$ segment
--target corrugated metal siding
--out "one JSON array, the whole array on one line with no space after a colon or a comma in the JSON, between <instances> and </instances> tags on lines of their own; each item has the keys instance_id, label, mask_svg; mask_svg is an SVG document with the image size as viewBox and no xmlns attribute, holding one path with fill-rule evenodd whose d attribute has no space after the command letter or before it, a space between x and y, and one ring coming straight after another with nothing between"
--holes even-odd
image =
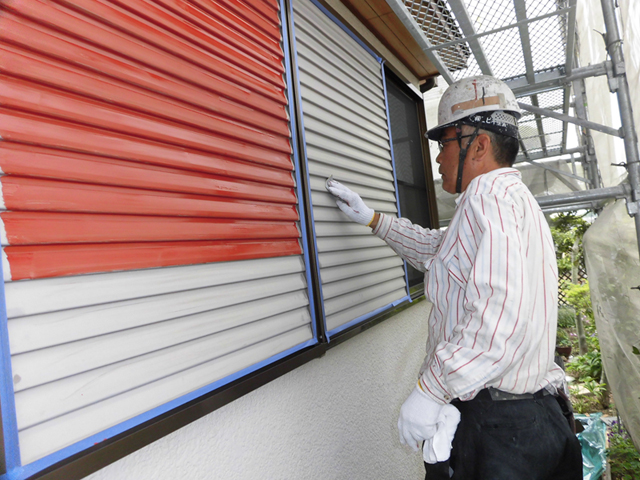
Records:
<instances>
[{"instance_id":1,"label":"corrugated metal siding","mask_svg":"<svg viewBox=\"0 0 640 480\"><path fill-rule=\"evenodd\" d=\"M18 0L2 4L0 15L0 106L1 228L9 336L22 462L28 463L310 340L313 336L294 180L278 1L211 2L174 0L70 1Z\"/></svg>"},{"instance_id":2,"label":"corrugated metal siding","mask_svg":"<svg viewBox=\"0 0 640 480\"><path fill-rule=\"evenodd\" d=\"M177 243L148 246L110 245L43 247L47 243L60 243L58 238L32 238L11 230L20 222L28 230L32 217L24 216L5 223L9 245L4 248L11 270L11 279L17 279L215 261L234 255L237 259L301 253L295 229L296 212L279 31L272 18L244 6L193 9L234 25L238 34L256 49L252 57L209 32L198 30L166 7L145 1L105 3L95 0L56 3L41 1L19 0L6 5L0 30L2 73L0 92L2 127L0 133L10 152L3 149L2 182L4 205L7 210L69 212L77 215L58 214L48 219L54 230L77 229L80 237L104 219L125 236L97 236L80 242L180 241L170 236L145 237L135 221L94 214L206 217L262 221L268 230L288 229L289 233L276 236L266 243L246 235L260 230L259 225L220 246L219 238L203 219L192 225L195 235L189 240L210 240L209 244ZM165 179L153 184L146 171ZM105 172L98 176L91 169L96 163ZM73 167L77 163L85 164L80 172ZM60 151L83 152L67 156ZM61 270L51 265L62 263Z\"/></svg>"},{"instance_id":3,"label":"corrugated metal siding","mask_svg":"<svg viewBox=\"0 0 640 480\"><path fill-rule=\"evenodd\" d=\"M397 216L396 200L381 66L368 52L309 0L293 0L296 46L312 200L327 328L334 330L360 317L407 296L404 265L402 261L383 241L372 235L369 228L351 223L336 207L334 200L325 190L325 179L331 175L360 194L369 206L377 211Z\"/></svg>"}]
</instances>

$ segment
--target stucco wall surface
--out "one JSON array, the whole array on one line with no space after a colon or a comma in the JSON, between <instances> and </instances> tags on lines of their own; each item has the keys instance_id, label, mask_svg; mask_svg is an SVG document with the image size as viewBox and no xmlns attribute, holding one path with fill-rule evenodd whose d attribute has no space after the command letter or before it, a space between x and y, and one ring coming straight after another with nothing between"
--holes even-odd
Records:
<instances>
[{"instance_id":1,"label":"stucco wall surface","mask_svg":"<svg viewBox=\"0 0 640 480\"><path fill-rule=\"evenodd\" d=\"M332 349L322 358L316 359L201 419L88 477L92 480L213 480L346 480L403 480L424 478L421 455L411 452L399 444L396 423L401 404L414 386L423 356L427 332L426 319L432 304L421 301L374 327Z\"/></svg>"},{"instance_id":2,"label":"stucco wall surface","mask_svg":"<svg viewBox=\"0 0 640 480\"><path fill-rule=\"evenodd\" d=\"M640 81L638 77L640 65L640 55L637 50L640 43L640 7L636 0L620 0L616 12L620 20L626 69L636 127L639 132L640 106ZM576 19L579 42L579 59L581 67L609 60L601 32L605 32L601 0L586 0L577 3ZM587 92L589 120L618 128L620 124L617 99L615 95L610 93L606 76L585 79ZM599 166L605 188L619 184L627 174L623 167L615 167L610 164L626 162L623 144L621 140L600 132L592 131Z\"/></svg>"},{"instance_id":3,"label":"stucco wall surface","mask_svg":"<svg viewBox=\"0 0 640 480\"><path fill-rule=\"evenodd\" d=\"M627 79L630 91L635 127L639 138L640 136L640 3L636 0L619 0L620 7L619 11L622 24L623 46L623 53L625 60Z\"/></svg>"},{"instance_id":4,"label":"stucco wall surface","mask_svg":"<svg viewBox=\"0 0 640 480\"><path fill-rule=\"evenodd\" d=\"M597 64L607 60L607 54L604 40L599 32L604 32L604 23L601 5L599 0L589 0L577 3L576 15L579 51L578 58L579 66L585 66ZM606 75L584 79L587 95L587 105L589 120L600 124L617 127L620 125L613 125L612 104L612 97L609 91ZM594 143L598 164L604 187L616 186L620 182L624 169L612 169L610 164L622 162L623 158L617 161L613 137L609 135L595 131L591 131Z\"/></svg>"}]
</instances>

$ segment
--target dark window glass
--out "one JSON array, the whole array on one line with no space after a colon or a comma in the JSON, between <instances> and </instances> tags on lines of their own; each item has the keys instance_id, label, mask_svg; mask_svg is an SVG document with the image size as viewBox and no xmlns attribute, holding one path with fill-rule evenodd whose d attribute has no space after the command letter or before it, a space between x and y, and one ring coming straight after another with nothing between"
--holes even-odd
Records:
<instances>
[{"instance_id":1,"label":"dark window glass","mask_svg":"<svg viewBox=\"0 0 640 480\"><path fill-rule=\"evenodd\" d=\"M423 227L430 228L432 224L429 213L422 145L418 113L418 103L412 98L401 90L389 76L387 76L387 89L391 132L398 188L399 203L402 216ZM409 284L413 286L423 281L423 274L407 264Z\"/></svg>"}]
</instances>

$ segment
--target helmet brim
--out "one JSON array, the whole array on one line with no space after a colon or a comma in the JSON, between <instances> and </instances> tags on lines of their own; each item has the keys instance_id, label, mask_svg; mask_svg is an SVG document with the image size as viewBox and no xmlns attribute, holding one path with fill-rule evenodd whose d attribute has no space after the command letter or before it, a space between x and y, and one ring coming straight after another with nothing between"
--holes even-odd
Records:
<instances>
[{"instance_id":1,"label":"helmet brim","mask_svg":"<svg viewBox=\"0 0 640 480\"><path fill-rule=\"evenodd\" d=\"M446 124L437 126L433 128L428 130L425 135L429 140L437 141L441 139L445 129L457 125L455 124L459 122L451 122Z\"/></svg>"},{"instance_id":2,"label":"helmet brim","mask_svg":"<svg viewBox=\"0 0 640 480\"><path fill-rule=\"evenodd\" d=\"M511 121L496 122L495 120L484 118L485 114L481 113L462 118L442 125L439 125L427 131L425 135L430 140L436 141L440 140L446 128L462 125L478 126L484 130L490 131L502 135L515 138L518 138L518 125L517 121L520 116L520 112L504 111L505 114L510 115ZM491 117L496 112L487 112Z\"/></svg>"}]
</instances>

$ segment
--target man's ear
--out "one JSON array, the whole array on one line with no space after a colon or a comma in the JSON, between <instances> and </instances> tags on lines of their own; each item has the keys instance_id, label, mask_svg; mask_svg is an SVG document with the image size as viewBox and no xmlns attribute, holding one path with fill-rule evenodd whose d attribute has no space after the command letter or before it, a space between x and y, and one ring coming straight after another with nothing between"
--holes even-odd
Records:
<instances>
[{"instance_id":1,"label":"man's ear","mask_svg":"<svg viewBox=\"0 0 640 480\"><path fill-rule=\"evenodd\" d=\"M479 160L483 159L492 153L492 149L491 140L488 134L480 133L477 137L475 141L472 158Z\"/></svg>"}]
</instances>

